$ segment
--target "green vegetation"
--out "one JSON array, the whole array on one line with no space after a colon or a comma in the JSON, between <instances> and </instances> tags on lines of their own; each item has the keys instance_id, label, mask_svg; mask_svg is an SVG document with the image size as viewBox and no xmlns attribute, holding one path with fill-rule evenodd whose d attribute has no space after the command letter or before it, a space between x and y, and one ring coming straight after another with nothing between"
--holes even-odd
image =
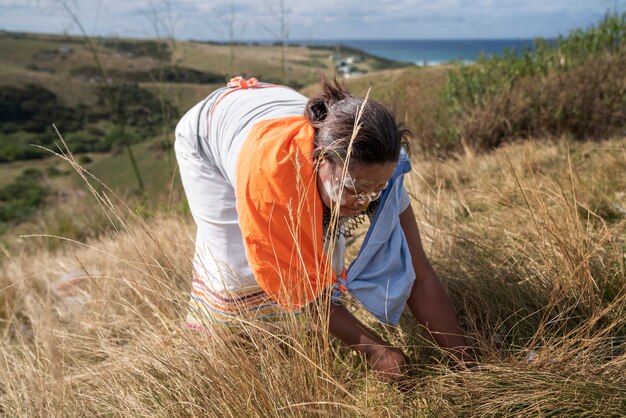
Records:
<instances>
[{"instance_id":1,"label":"green vegetation","mask_svg":"<svg viewBox=\"0 0 626 418\"><path fill-rule=\"evenodd\" d=\"M56 95L44 87L30 84L23 88L7 86L0 88L0 132L9 133L21 130L28 132L43 132L47 131L51 123L57 123L65 126L68 131L75 131L82 128L86 114L86 108L82 106L74 109L63 105Z\"/></svg>"},{"instance_id":2,"label":"green vegetation","mask_svg":"<svg viewBox=\"0 0 626 418\"><path fill-rule=\"evenodd\" d=\"M109 151L112 146L141 141L155 136L162 128L163 124L171 125L178 116L178 111L169 101L160 99L156 94L135 84L102 85L98 90L98 101L96 106L89 108L84 105L70 107L63 104L56 94L40 86L29 85L24 88L0 87L0 162L8 162L29 159L38 159L50 155L46 151L32 145L55 149L55 143L59 142L57 134L52 127L53 123L63 132L70 151L76 153ZM100 120L112 121L118 127L112 127L105 133L97 126ZM115 106L111 112L106 104L107 97L113 97Z\"/></svg>"},{"instance_id":3,"label":"green vegetation","mask_svg":"<svg viewBox=\"0 0 626 418\"><path fill-rule=\"evenodd\" d=\"M586 30L574 30L566 37L558 38L555 43L537 40L533 50L525 50L518 54L512 51L501 57L484 58L474 65L461 66L448 73L448 81L443 93L443 106L439 110L439 129L425 134L422 139L422 148L444 152L457 151L464 145L479 150L488 150L514 138L526 137L570 135L578 139L604 138L621 131L626 124L626 70L626 13L622 14L607 14L600 23Z\"/></svg>"},{"instance_id":4,"label":"green vegetation","mask_svg":"<svg viewBox=\"0 0 626 418\"><path fill-rule=\"evenodd\" d=\"M187 83L201 84L222 83L226 80L223 75L176 66L166 66L143 71L126 71L112 70L106 71L111 80L134 83L145 82ZM95 66L81 66L83 67L72 68L70 74L77 77L82 77L86 79L101 79L102 75L100 70Z\"/></svg>"},{"instance_id":5,"label":"green vegetation","mask_svg":"<svg viewBox=\"0 0 626 418\"><path fill-rule=\"evenodd\" d=\"M93 115L89 114L86 106L82 105L75 107L65 106L55 94L45 88L35 85L28 85L24 88L19 88L7 86L0 88L0 163L28 159L39 159L45 157L48 153L32 145L49 147L53 145L56 135L52 127L53 122L70 132L80 131Z\"/></svg>"},{"instance_id":6,"label":"green vegetation","mask_svg":"<svg viewBox=\"0 0 626 418\"><path fill-rule=\"evenodd\" d=\"M23 171L21 175L11 184L0 186L0 231L6 229L7 223L14 223L27 220L35 214L37 210L43 203L48 191L44 181L44 174L40 171L36 169L29 169Z\"/></svg>"},{"instance_id":7,"label":"green vegetation","mask_svg":"<svg viewBox=\"0 0 626 418\"><path fill-rule=\"evenodd\" d=\"M93 127L88 130L76 132L71 132L64 135L64 139L72 153L77 154L92 152L106 152L111 150L112 145L115 141L111 140L106 136L97 128ZM55 144L59 142L58 137L55 142ZM109 132L114 131L111 128Z\"/></svg>"},{"instance_id":8,"label":"green vegetation","mask_svg":"<svg viewBox=\"0 0 626 418\"><path fill-rule=\"evenodd\" d=\"M113 49L121 53L127 54L130 58L137 57L149 57L161 61L167 61L172 57L167 43L156 41L121 40L111 39L102 39L101 41L102 45L108 48Z\"/></svg>"},{"instance_id":9,"label":"green vegetation","mask_svg":"<svg viewBox=\"0 0 626 418\"><path fill-rule=\"evenodd\" d=\"M133 84L102 85L98 91L100 105L104 106L108 98L112 98L112 107L110 117L120 131L124 131L126 127L137 127L138 138L143 139L153 137L162 128L162 124L173 124L178 116L178 112L168 100L161 100L152 92ZM124 136L124 132L119 132L119 143L134 142L132 136ZM164 115L168 115L168 120L164 119Z\"/></svg>"},{"instance_id":10,"label":"green vegetation","mask_svg":"<svg viewBox=\"0 0 626 418\"><path fill-rule=\"evenodd\" d=\"M136 157L138 168L142 175L146 196L155 201L162 197L172 193L172 188L180 185L178 177L173 175L175 166L174 155L167 154L172 150L163 148L163 142L158 140L151 140L132 145L133 153ZM121 153L117 153L94 162L89 169L96 177L104 181L107 186L124 196L135 195L139 193L137 185L133 180L133 173L127 157ZM79 183L74 187L82 187ZM101 186L96 186L99 190Z\"/></svg>"},{"instance_id":11,"label":"green vegetation","mask_svg":"<svg viewBox=\"0 0 626 418\"><path fill-rule=\"evenodd\" d=\"M47 155L45 151L34 145L42 145L48 142L45 135L29 133L20 131L7 134L0 132L0 163L4 163L21 160L39 159L43 158Z\"/></svg>"}]
</instances>

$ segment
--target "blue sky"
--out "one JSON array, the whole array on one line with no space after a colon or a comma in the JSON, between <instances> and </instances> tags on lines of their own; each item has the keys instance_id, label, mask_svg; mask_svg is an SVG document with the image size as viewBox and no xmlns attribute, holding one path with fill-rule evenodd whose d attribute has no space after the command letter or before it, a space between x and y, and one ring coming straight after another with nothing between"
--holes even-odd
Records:
<instances>
[{"instance_id":1,"label":"blue sky","mask_svg":"<svg viewBox=\"0 0 626 418\"><path fill-rule=\"evenodd\" d=\"M285 4L290 39L443 39L555 37L577 27L586 27L598 21L608 9L626 10L626 0L380 0L376 1L358 0L318 0L312 1L292 0L150 0L0 0L0 29L52 33L78 33L77 27L58 3L65 2L75 12L87 32L92 35L132 37L151 37L172 35L179 39L227 40L229 36L229 17L234 17L235 39L274 39L278 26L277 14L269 12L272 7L276 10L281 1Z\"/></svg>"}]
</instances>

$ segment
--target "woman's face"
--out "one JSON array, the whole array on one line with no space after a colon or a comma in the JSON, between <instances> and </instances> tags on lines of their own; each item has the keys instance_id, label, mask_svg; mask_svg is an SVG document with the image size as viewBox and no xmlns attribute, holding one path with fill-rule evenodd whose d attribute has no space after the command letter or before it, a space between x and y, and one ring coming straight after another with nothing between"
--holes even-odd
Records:
<instances>
[{"instance_id":1,"label":"woman's face","mask_svg":"<svg viewBox=\"0 0 626 418\"><path fill-rule=\"evenodd\" d=\"M367 208L370 202L376 200L387 184L395 169L396 163L351 165L344 178L343 173L343 166L339 164L334 165L325 158L321 157L317 171L317 178L319 193L324 204L332 210L338 203L340 207L339 216L352 216L357 215Z\"/></svg>"}]
</instances>

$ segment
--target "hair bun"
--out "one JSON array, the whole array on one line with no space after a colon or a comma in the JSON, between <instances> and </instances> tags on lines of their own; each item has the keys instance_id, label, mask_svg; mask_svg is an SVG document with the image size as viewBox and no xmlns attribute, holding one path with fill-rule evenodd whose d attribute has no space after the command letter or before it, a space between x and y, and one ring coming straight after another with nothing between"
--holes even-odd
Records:
<instances>
[{"instance_id":1,"label":"hair bun","mask_svg":"<svg viewBox=\"0 0 626 418\"><path fill-rule=\"evenodd\" d=\"M381 103L371 100L366 102L364 98L351 95L345 86L339 83L335 77L332 81L322 78L322 93L308 101L304 114L310 122L315 131L314 141L315 147L326 151L326 158L332 163L341 163L347 159L348 151L355 163L372 164L380 164L390 162L397 163L401 149L406 143L405 137L409 134L403 124L397 122L393 111ZM355 131L355 122L360 116L358 135L351 141ZM363 108L361 114L359 108L367 103Z\"/></svg>"},{"instance_id":2,"label":"hair bun","mask_svg":"<svg viewBox=\"0 0 626 418\"><path fill-rule=\"evenodd\" d=\"M319 129L321 124L326 118L330 108L347 98L352 97L347 88L338 81L335 76L331 81L324 76L322 79L322 94L310 100L307 104L305 112L305 115L316 129Z\"/></svg>"},{"instance_id":3,"label":"hair bun","mask_svg":"<svg viewBox=\"0 0 626 418\"><path fill-rule=\"evenodd\" d=\"M307 117L313 124L321 122L325 119L328 113L328 108L325 102L322 98L318 98L320 99L310 101L308 104L306 109Z\"/></svg>"}]
</instances>

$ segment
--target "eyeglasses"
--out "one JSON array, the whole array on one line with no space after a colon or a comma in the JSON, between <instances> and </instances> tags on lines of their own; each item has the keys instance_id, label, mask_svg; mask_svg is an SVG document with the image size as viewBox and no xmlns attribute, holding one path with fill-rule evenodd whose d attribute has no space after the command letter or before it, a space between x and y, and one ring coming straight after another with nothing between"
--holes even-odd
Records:
<instances>
[{"instance_id":1,"label":"eyeglasses","mask_svg":"<svg viewBox=\"0 0 626 418\"><path fill-rule=\"evenodd\" d=\"M329 166L325 165L323 170L320 171L320 176L321 184L330 200L342 206L353 207L365 207L380 197L387 184L374 185L371 181L370 177L366 175L368 181L359 183L359 181L354 179L348 172L345 172L341 166ZM361 184L360 189L375 188L375 190L358 192L357 184Z\"/></svg>"},{"instance_id":2,"label":"eyeglasses","mask_svg":"<svg viewBox=\"0 0 626 418\"><path fill-rule=\"evenodd\" d=\"M342 185L339 177L334 177L335 193L337 195L341 195L341 204L347 204L365 206L379 198L384 190L384 187L380 190L368 192L357 192L355 189L355 181L347 172Z\"/></svg>"},{"instance_id":3,"label":"eyeglasses","mask_svg":"<svg viewBox=\"0 0 626 418\"><path fill-rule=\"evenodd\" d=\"M357 192L348 188L344 188L343 192L345 195L346 199L355 204L362 205L366 205L379 198L384 190L384 188L380 190L371 192Z\"/></svg>"}]
</instances>

